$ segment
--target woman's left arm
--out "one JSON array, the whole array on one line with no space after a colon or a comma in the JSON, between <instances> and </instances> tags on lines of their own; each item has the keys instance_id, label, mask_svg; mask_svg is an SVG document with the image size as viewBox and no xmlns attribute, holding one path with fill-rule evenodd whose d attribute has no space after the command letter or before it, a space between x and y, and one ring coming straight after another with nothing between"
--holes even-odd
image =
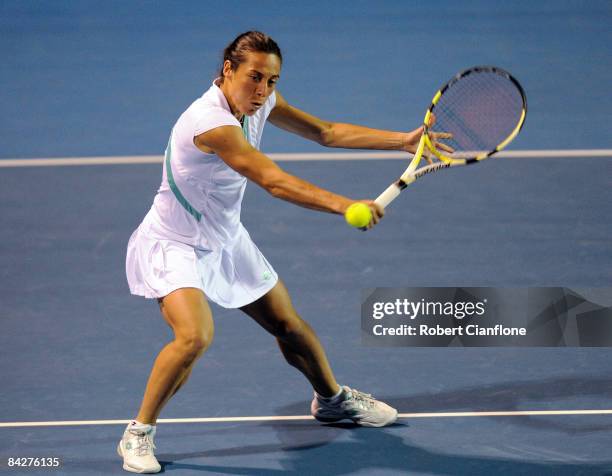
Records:
<instances>
[{"instance_id":1,"label":"woman's left arm","mask_svg":"<svg viewBox=\"0 0 612 476\"><path fill-rule=\"evenodd\" d=\"M409 132L396 132L369 128L351 124L328 122L311 115L292 106L276 90L276 105L268 118L275 126L314 141L326 147L357 149L395 150L413 152L415 151L422 133L422 127Z\"/></svg>"}]
</instances>

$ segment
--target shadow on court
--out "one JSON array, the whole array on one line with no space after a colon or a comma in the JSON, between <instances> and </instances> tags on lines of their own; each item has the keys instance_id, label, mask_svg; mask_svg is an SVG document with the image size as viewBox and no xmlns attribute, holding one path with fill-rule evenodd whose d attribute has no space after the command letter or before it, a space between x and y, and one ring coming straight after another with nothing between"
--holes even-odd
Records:
<instances>
[{"instance_id":1,"label":"shadow on court","mask_svg":"<svg viewBox=\"0 0 612 476\"><path fill-rule=\"evenodd\" d=\"M550 475L608 474L612 469L612 463L592 463L536 462L520 461L509 458L464 456L426 450L386 430L379 431L353 427L349 425L311 428L309 423L297 424L267 424L263 426L291 436L291 447L283 443L230 448L210 452L205 451L186 454L160 455L160 460L165 472L181 470L212 471L224 474L256 475L285 473L338 475L351 474L369 470L373 473L383 468L401 473L423 472L429 474L467 475L484 474L527 474ZM284 469L262 469L255 467L229 467L181 463L184 459L215 457L232 457L250 455L256 457L266 453L276 453L283 452L281 463ZM350 432L351 442L334 442L337 434ZM308 426L308 435L301 431L304 426Z\"/></svg>"},{"instance_id":2,"label":"shadow on court","mask_svg":"<svg viewBox=\"0 0 612 476\"><path fill-rule=\"evenodd\" d=\"M588 408L608 409L612 400L612 379L606 378L582 378L508 382L480 387L474 387L458 390L450 390L439 393L430 393L399 399L390 398L388 402L407 413L479 411L566 410L579 410L587 407L582 402L588 400ZM571 417L565 416L562 420L550 421L541 416L523 416L506 420L511 424L532 427L535 432L546 427L571 434L588 433L599 431L612 431L612 415L608 416L595 415L593 419L604 418L608 421L603 424L592 423L580 424L571 421Z\"/></svg>"},{"instance_id":3,"label":"shadow on court","mask_svg":"<svg viewBox=\"0 0 612 476\"><path fill-rule=\"evenodd\" d=\"M275 432L278 442L262 444L230 447L190 453L160 454L159 459L166 472L186 470L249 475L285 473L339 475L368 471L373 474L381 470L400 473L417 473L459 475L489 474L592 475L612 474L612 458L606 462L594 462L572 453L571 438L612 431L612 417L598 415L588 416L563 416L482 417L433 419L439 427L435 449L420 447L418 428L424 419L402 420L390 428L378 430L358 427L351 424L319 425L309 421L291 422L270 422L259 424L249 430L252 434ZM404 412L492 411L560 408L559 401L569 402L562 408L578 410L580 400L599 401L602 406L612 398L612 382L607 379L579 379L566 378L546 381L523 381L402 397L384 399ZM489 445L474 443L478 455L461 453L472 434L475 425L481 425L485 419L495 426L499 441L492 438ZM230 458L252 457L253 466L224 466L217 464L182 463L186 460ZM310 402L304 401L279 408L278 414L303 414ZM256 462L267 455L280 461L282 469L264 469ZM516 426L520 426L520 444L504 441ZM543 437L553 441L551 449L540 447L537 441ZM598 448L594 441L591 446L592 454L609 454L605 447ZM471 427L471 432L462 432L463 427ZM229 439L235 429L227 429ZM216 435L223 439L224 430Z\"/></svg>"}]
</instances>

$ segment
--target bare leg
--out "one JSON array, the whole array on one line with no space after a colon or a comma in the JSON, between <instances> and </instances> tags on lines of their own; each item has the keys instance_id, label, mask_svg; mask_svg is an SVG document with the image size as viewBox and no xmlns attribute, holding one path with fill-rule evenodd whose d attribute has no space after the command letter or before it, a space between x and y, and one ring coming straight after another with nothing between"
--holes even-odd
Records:
<instances>
[{"instance_id":1,"label":"bare leg","mask_svg":"<svg viewBox=\"0 0 612 476\"><path fill-rule=\"evenodd\" d=\"M269 332L276 337L279 346L288 363L302 372L318 394L324 397L328 397L337 393L339 388L319 339L309 324L301 319L294 309L286 288L280 279L276 286L263 297L241 309Z\"/></svg>"},{"instance_id":2,"label":"bare leg","mask_svg":"<svg viewBox=\"0 0 612 476\"><path fill-rule=\"evenodd\" d=\"M184 383L188 377L195 362L204 352L212 340L214 329L210 308L202 292L194 288L181 288L164 297L160 303L163 316L175 333L175 340L164 347L156 359L147 384L143 400L136 420L142 423L155 424L162 409L168 401Z\"/></svg>"},{"instance_id":3,"label":"bare leg","mask_svg":"<svg viewBox=\"0 0 612 476\"><path fill-rule=\"evenodd\" d=\"M185 384L191 374L196 362L195 360L183 374L180 378L176 385L170 398L172 398ZM172 329L170 322L170 317L166 308L163 302L163 298L159 298L158 302L161 312L165 320Z\"/></svg>"}]
</instances>

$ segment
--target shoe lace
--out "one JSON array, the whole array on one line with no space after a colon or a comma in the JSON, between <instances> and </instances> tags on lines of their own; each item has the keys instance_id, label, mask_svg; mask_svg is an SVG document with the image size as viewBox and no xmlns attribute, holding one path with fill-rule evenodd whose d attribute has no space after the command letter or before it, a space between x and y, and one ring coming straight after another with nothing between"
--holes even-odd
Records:
<instances>
[{"instance_id":1,"label":"shoe lace","mask_svg":"<svg viewBox=\"0 0 612 476\"><path fill-rule=\"evenodd\" d=\"M152 449L157 449L151 437L150 431L149 433L137 432L132 430L129 432L136 436L136 443L135 452L137 456L146 456L150 453Z\"/></svg>"},{"instance_id":2,"label":"shoe lace","mask_svg":"<svg viewBox=\"0 0 612 476\"><path fill-rule=\"evenodd\" d=\"M350 389L347 395L347 399L353 400L358 407L364 409L372 408L375 404L376 400L372 396L371 394L366 393L358 391L359 390Z\"/></svg>"}]
</instances>

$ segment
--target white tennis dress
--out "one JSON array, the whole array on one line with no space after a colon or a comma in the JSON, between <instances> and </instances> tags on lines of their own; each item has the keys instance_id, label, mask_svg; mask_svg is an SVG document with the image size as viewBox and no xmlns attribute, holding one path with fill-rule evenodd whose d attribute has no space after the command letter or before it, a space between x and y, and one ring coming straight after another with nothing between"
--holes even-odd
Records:
<instances>
[{"instance_id":1,"label":"white tennis dress","mask_svg":"<svg viewBox=\"0 0 612 476\"><path fill-rule=\"evenodd\" d=\"M165 155L162 182L150 210L130 238L127 249L126 272L131 293L149 298L162 297L179 288L192 287L201 289L209 299L226 308L237 308L253 302L273 288L278 279L277 274L253 242L240 220L241 204L247 180L231 168L217 155L204 153L193 144L195 136L221 126L241 127L239 121L233 116L217 79L206 93L191 104L179 118L172 131ZM276 95L272 93L263 106L252 116L245 116L243 132L251 145L258 149L266 120L276 103Z\"/></svg>"}]
</instances>

